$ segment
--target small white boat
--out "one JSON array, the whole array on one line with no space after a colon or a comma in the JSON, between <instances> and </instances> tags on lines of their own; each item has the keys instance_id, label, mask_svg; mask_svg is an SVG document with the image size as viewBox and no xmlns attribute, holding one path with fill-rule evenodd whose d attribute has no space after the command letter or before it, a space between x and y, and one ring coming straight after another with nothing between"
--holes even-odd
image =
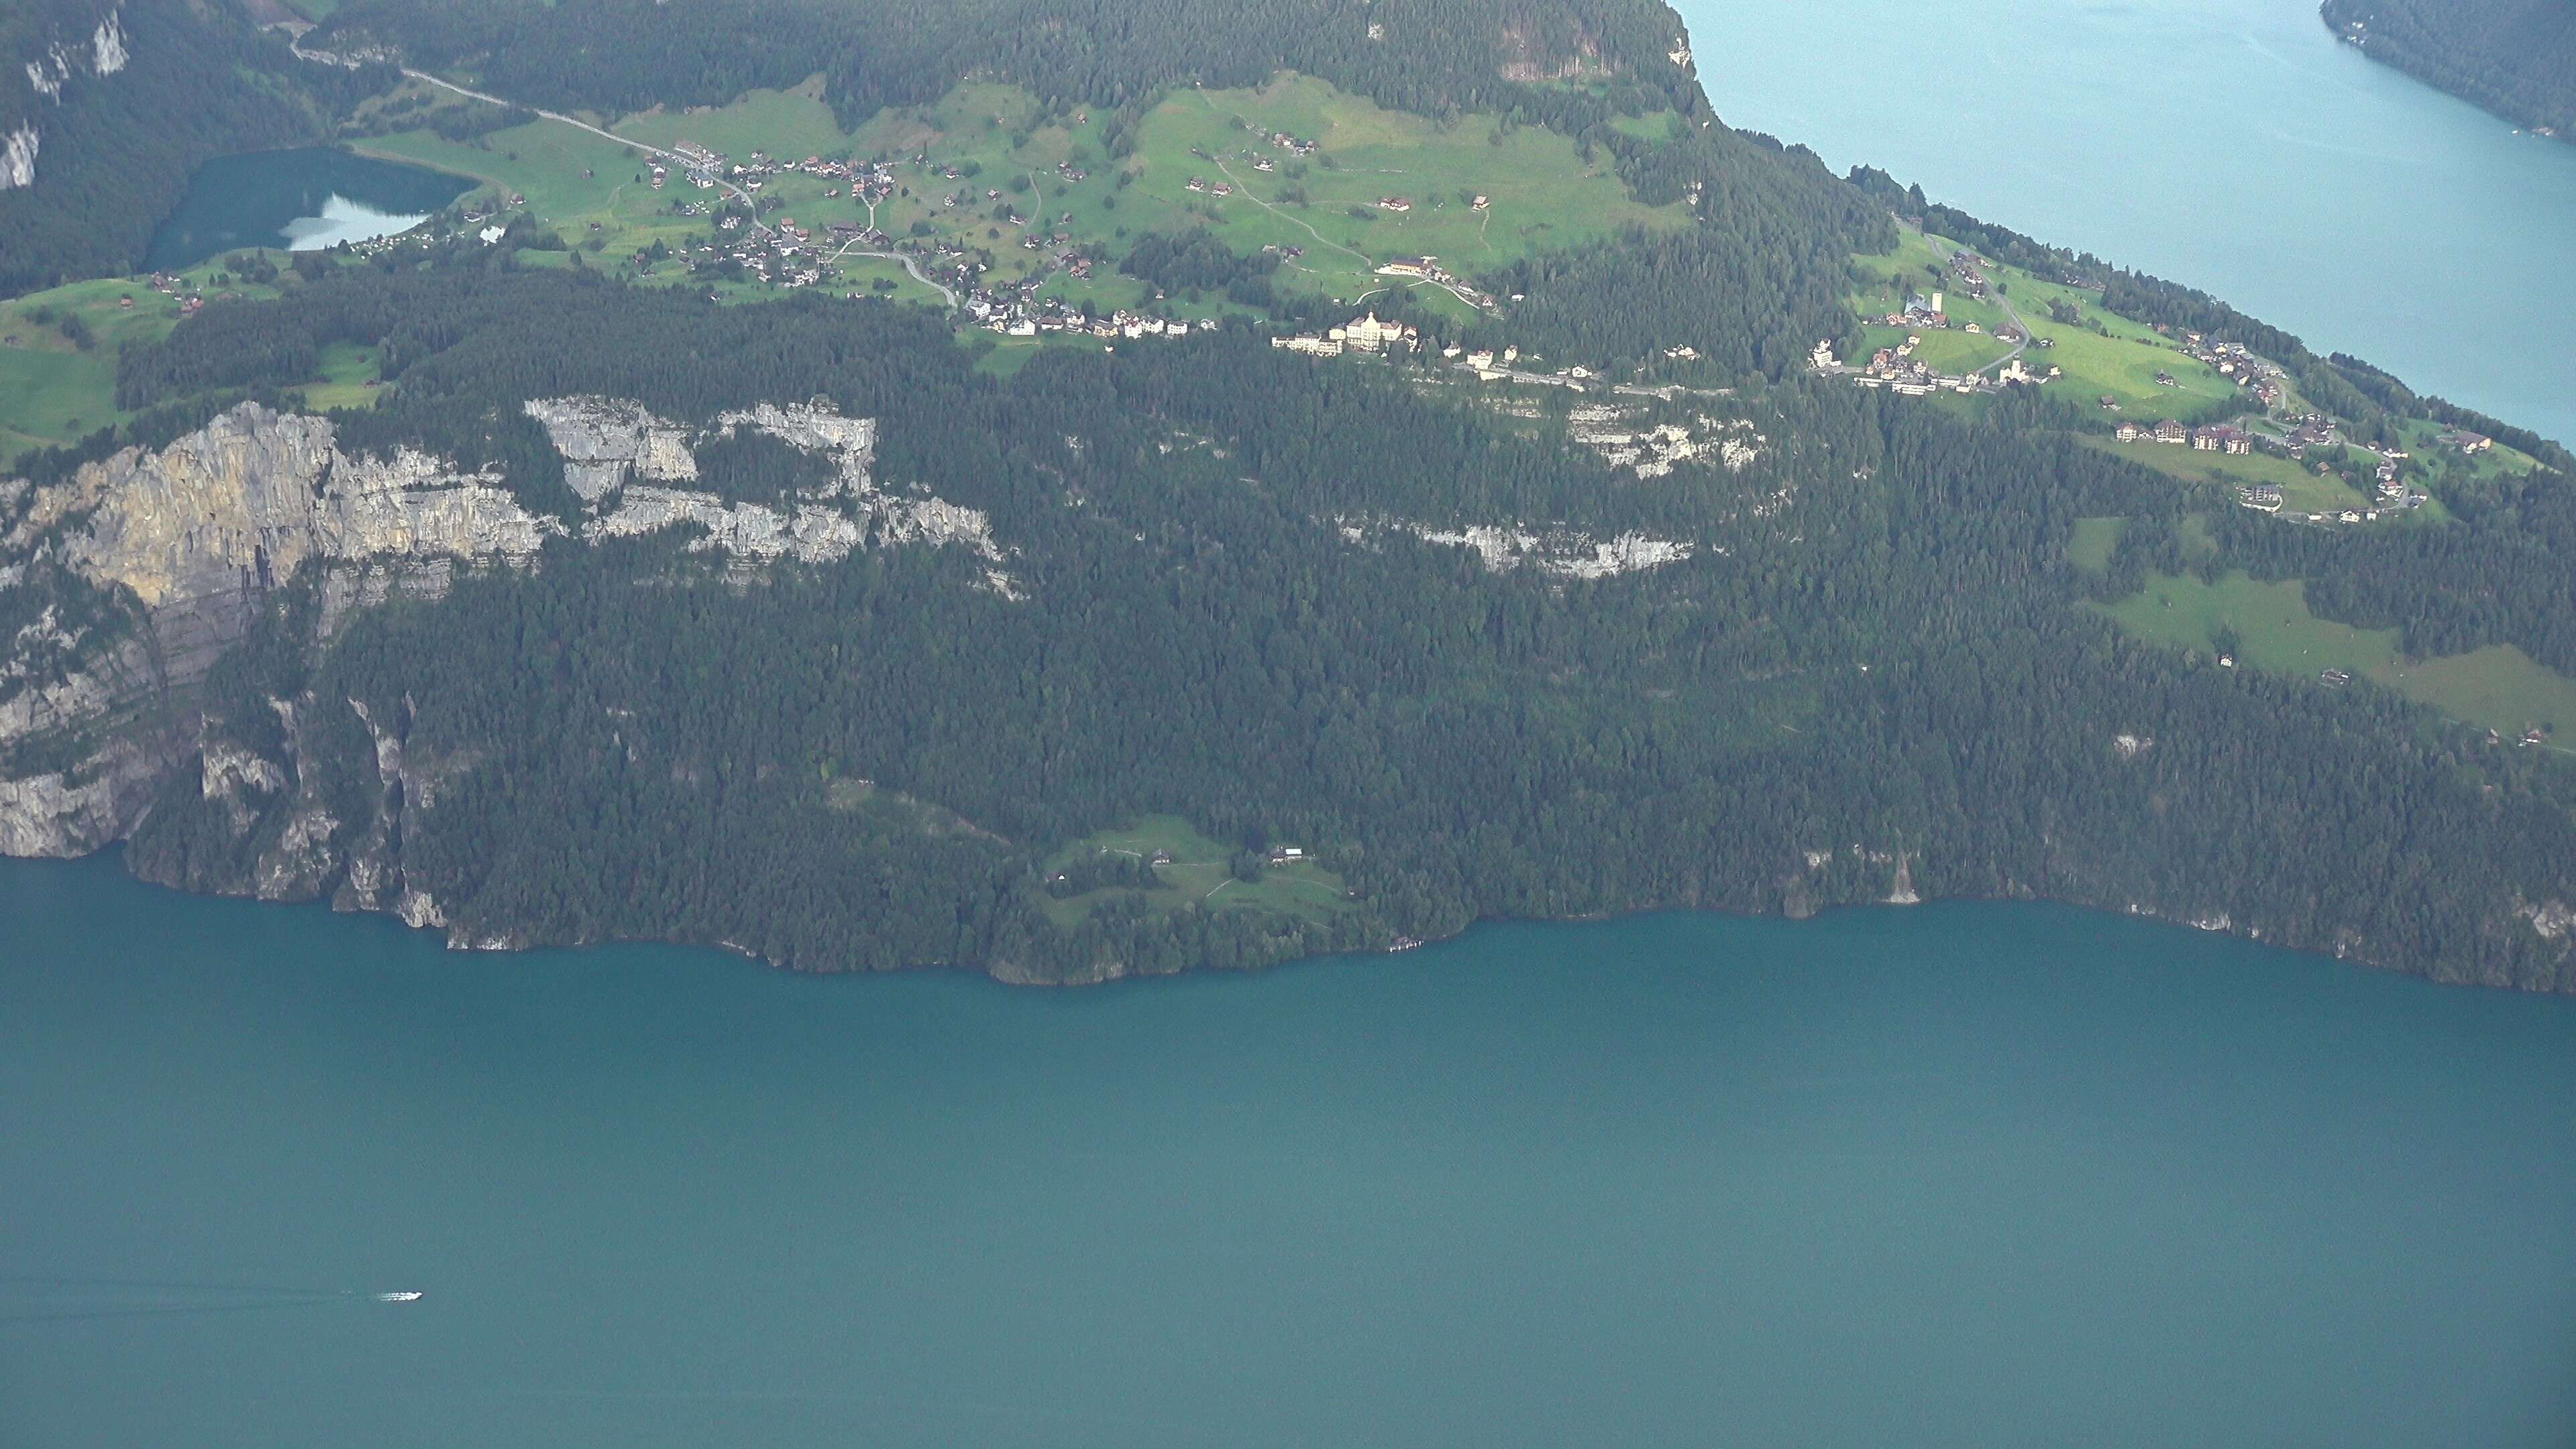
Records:
<instances>
[{"instance_id":1,"label":"small white boat","mask_svg":"<svg viewBox=\"0 0 2576 1449\"><path fill-rule=\"evenodd\" d=\"M374 1294L374 1301L391 1304L409 1303L421 1300L426 1295L419 1291L393 1291Z\"/></svg>"}]
</instances>

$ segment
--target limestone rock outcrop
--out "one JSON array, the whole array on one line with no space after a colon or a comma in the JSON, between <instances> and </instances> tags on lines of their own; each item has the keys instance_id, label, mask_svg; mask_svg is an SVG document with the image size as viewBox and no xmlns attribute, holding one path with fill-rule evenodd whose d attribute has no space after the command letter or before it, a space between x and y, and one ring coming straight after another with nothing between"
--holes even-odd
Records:
<instances>
[{"instance_id":1,"label":"limestone rock outcrop","mask_svg":"<svg viewBox=\"0 0 2576 1449\"><path fill-rule=\"evenodd\" d=\"M964 546L986 562L987 587L1020 598L985 514L918 490L888 491L875 478L877 422L842 415L825 403L759 404L693 427L661 418L634 401L578 396L525 403L558 451L582 512L569 521L527 508L496 467L472 471L412 447L382 455L344 450L331 420L242 404L160 449L128 448L42 488L0 478L0 854L80 855L130 835L172 773L194 764L206 803L245 841L263 820L256 866L222 887L280 899L332 894L341 905L435 920L437 903L404 890L393 842L401 810L428 808L435 779L403 767L396 734L370 719L365 726L392 749L375 820L338 819L302 782L294 710L356 707L337 700L278 701L290 743L282 759L244 751L195 708L190 688L250 630L274 591L301 577L316 586L318 636L333 637L351 615L395 599L439 599L465 570L536 567L550 540L604 540L695 528L688 549L724 553L743 569L840 560L862 546ZM769 503L727 500L702 477L697 449L748 431L773 437L828 464L811 487ZM99 617L65 623L44 589L73 589Z\"/></svg>"},{"instance_id":2,"label":"limestone rock outcrop","mask_svg":"<svg viewBox=\"0 0 2576 1449\"><path fill-rule=\"evenodd\" d=\"M43 489L6 488L18 515L0 536L0 618L13 588L32 587L31 569L69 579L111 598L126 612L124 633L55 623L50 610L0 643L0 853L76 856L125 836L148 806L157 780L196 749L195 728L175 700L247 632L265 594L310 564L323 569L327 624L359 605L396 594L442 594L458 562L526 562L564 525L521 507L495 473L467 474L416 450L354 457L337 448L331 422L243 404L160 450L128 448Z\"/></svg>"}]
</instances>

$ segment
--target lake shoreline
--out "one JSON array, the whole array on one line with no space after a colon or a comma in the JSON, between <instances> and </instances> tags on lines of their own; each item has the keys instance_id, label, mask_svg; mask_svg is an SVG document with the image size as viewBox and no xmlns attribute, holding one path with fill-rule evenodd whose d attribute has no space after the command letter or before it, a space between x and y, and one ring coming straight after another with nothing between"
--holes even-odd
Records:
<instances>
[{"instance_id":1,"label":"lake shoreline","mask_svg":"<svg viewBox=\"0 0 2576 1449\"><path fill-rule=\"evenodd\" d=\"M235 154L211 159L192 174L177 207L155 228L143 265L154 272L179 271L234 250L293 250L290 228L299 221L323 219L332 200L389 217L429 217L482 183L475 177L369 154L354 146L332 145Z\"/></svg>"},{"instance_id":2,"label":"lake shoreline","mask_svg":"<svg viewBox=\"0 0 2576 1449\"><path fill-rule=\"evenodd\" d=\"M240 1295L105 1286L15 1312L134 1313L0 1326L0 1398L28 1449L98 1442L321 1449L389 1431L400 1446L536 1440L570 1449L847 1443L855 1421L873 1445L1151 1449L1283 1439L1448 1446L1696 1443L1713 1416L1762 1443L2040 1447L2074 1434L2110 1449L2327 1437L2358 1449L2458 1440L2515 1449L2565 1444L2570 1213L2576 1005L2426 990L2232 942L2137 930L2053 905L1833 913L1803 924L1686 913L1576 926L1493 925L1417 954L1128 991L1036 993L920 972L828 982L645 946L463 961L403 931L152 895L98 860L0 865L0 1206L17 1252L0 1270L65 1278L426 1290L422 1303L208 1312Z\"/></svg>"},{"instance_id":3,"label":"lake shoreline","mask_svg":"<svg viewBox=\"0 0 2576 1449\"><path fill-rule=\"evenodd\" d=\"M239 893L198 891L136 875L124 859L124 841L82 856L15 858L73 865L96 863L135 884L177 897L382 919L411 935L430 937L446 951L466 955L523 956L552 952L601 952L641 947L702 951L792 977L959 975L984 978L1011 990L1083 992L1129 984L1194 977L1251 976L1328 961L1404 954L1418 947L1453 945L1481 930L1515 926L1575 927L1633 922L1671 915L1798 925L1847 915L1943 907L2038 905L2198 932L2378 974L2411 978L2439 987L2547 998L2576 998L2576 990L2518 983L2510 979L2388 962L2331 942L2312 944L2237 926L2225 910L2174 911L2035 893L1923 895L1908 899L1866 895L1834 900L1800 900L1775 909L1741 909L1684 902L1657 902L1558 917L1480 915L1450 933L1345 951L1322 950L1244 966L1192 965L1170 970L1137 970L1123 962L1100 962L1079 976L1055 977L1033 972L1017 961L917 962L886 969L822 965L776 960L733 942L638 937L589 940L539 940L518 932L478 938L406 918L399 899L371 909L337 905L328 890L311 899L280 900ZM0 856L0 871L16 862Z\"/></svg>"}]
</instances>

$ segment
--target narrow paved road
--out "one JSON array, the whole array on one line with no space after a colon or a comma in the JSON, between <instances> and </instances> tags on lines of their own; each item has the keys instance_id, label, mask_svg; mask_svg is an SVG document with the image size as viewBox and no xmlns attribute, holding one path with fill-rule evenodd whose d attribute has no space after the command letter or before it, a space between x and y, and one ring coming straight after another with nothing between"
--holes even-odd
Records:
<instances>
[{"instance_id":1,"label":"narrow paved road","mask_svg":"<svg viewBox=\"0 0 2576 1449\"><path fill-rule=\"evenodd\" d=\"M1374 271L1376 263L1364 254L1349 247L1325 238L1303 219L1290 215L1254 194L1246 184L1233 177L1230 171L1220 159L1212 162L1236 189L1237 193L1263 209L1305 230L1318 244L1343 253L1361 262Z\"/></svg>"},{"instance_id":2,"label":"narrow paved road","mask_svg":"<svg viewBox=\"0 0 2576 1449\"><path fill-rule=\"evenodd\" d=\"M397 67L404 76L467 98L508 109L524 109L546 120L567 125L609 141L687 167L691 163L676 153L625 137L565 114L538 107L525 106L502 97L464 87L427 72L403 65ZM764 235L771 230L757 220L757 206L749 192L719 176L716 185L754 213L750 224ZM290 45L297 57L318 63L347 67L353 64L329 53L305 52L296 38Z\"/></svg>"},{"instance_id":3,"label":"narrow paved road","mask_svg":"<svg viewBox=\"0 0 2576 1449\"><path fill-rule=\"evenodd\" d=\"M692 163L677 153L622 136L569 115L537 107L522 107L502 97L464 87L427 72L402 65L401 72L408 77L467 98L502 107L525 109L545 120L567 125L601 138L672 162L685 169ZM961 305L957 294L952 288L929 277L912 256L897 252L859 251L845 246L832 260L845 256L872 257L899 261L916 281L940 294L952 311ZM716 178L719 187L753 213L752 228L766 234L772 230L757 220L757 204L748 192L726 179ZM306 59L335 63L331 58L301 51L296 53ZM869 205L873 225L874 204Z\"/></svg>"},{"instance_id":4,"label":"narrow paved road","mask_svg":"<svg viewBox=\"0 0 2576 1449\"><path fill-rule=\"evenodd\" d=\"M2020 335L2020 341L2003 357L1976 370L1971 376L2002 369L2029 350L2033 336L2029 323L2018 311L2000 285L1996 284L1991 291L1991 299L2009 318ZM1952 250L1942 243L1934 240L1933 245L1941 253L1944 265L1955 265L1956 258L1964 253Z\"/></svg>"},{"instance_id":5,"label":"narrow paved road","mask_svg":"<svg viewBox=\"0 0 2576 1449\"><path fill-rule=\"evenodd\" d=\"M956 291L927 275L912 256L899 252L855 249L855 243L850 243L826 260L837 261L851 256L899 261L917 282L938 292L952 311L961 305Z\"/></svg>"}]
</instances>

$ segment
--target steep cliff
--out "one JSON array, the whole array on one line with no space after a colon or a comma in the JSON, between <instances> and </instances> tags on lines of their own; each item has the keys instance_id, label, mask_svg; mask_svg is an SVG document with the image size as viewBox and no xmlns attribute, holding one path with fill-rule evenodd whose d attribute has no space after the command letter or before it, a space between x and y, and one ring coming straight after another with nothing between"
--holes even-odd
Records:
<instances>
[{"instance_id":1,"label":"steep cliff","mask_svg":"<svg viewBox=\"0 0 2576 1449\"><path fill-rule=\"evenodd\" d=\"M0 543L0 621L32 612L0 657L0 850L19 855L72 855L94 850L127 833L147 804L154 781L193 747L184 698L218 656L244 638L264 597L308 566L340 577L334 596L382 595L401 576L436 590L449 560L525 562L560 524L531 515L490 475L463 475L416 451L353 459L335 448L329 422L244 405L157 452L130 448L20 499L21 511ZM95 603L77 623L64 617L63 592Z\"/></svg>"},{"instance_id":2,"label":"steep cliff","mask_svg":"<svg viewBox=\"0 0 2576 1449\"><path fill-rule=\"evenodd\" d=\"M460 568L532 567L550 540L607 540L682 528L699 534L689 547L727 554L742 568L836 559L869 542L961 545L985 560L991 589L1017 596L985 515L932 497L889 495L871 477L877 424L816 405L762 406L687 428L613 398L531 400L525 409L549 430L586 512L575 526L526 508L497 469L469 472L414 448L356 455L339 448L331 421L243 404L160 450L126 449L46 488L0 487L0 854L84 854L131 834L167 780L193 763L203 796L243 833L284 801L283 821L246 869L181 883L280 897L310 896L335 883L345 905L435 919L433 905L403 902L389 862L402 806L433 788L404 772L398 740L375 720L357 721L380 740L379 797L364 811L325 801L299 765L299 740L322 713L356 709L346 701L271 700L284 731L263 749L199 708L192 694L217 659L243 641L291 583L309 583L318 606L298 627L327 639L355 612L396 597L443 597ZM771 504L731 501L700 487L694 447L750 432L819 457L827 482Z\"/></svg>"}]
</instances>

